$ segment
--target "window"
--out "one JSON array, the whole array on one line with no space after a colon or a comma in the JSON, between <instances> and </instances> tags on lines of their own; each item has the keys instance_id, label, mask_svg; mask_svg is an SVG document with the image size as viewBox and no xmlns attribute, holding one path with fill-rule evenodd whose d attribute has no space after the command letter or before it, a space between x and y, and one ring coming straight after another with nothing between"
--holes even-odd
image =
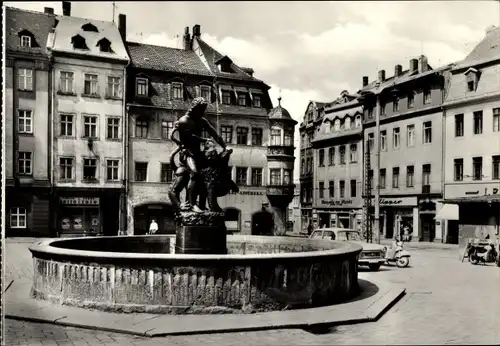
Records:
<instances>
[{"instance_id":1,"label":"window","mask_svg":"<svg viewBox=\"0 0 500 346\"><path fill-rule=\"evenodd\" d=\"M247 167L236 167L236 176L237 182L236 180L237 185L247 185Z\"/></svg>"},{"instance_id":2,"label":"window","mask_svg":"<svg viewBox=\"0 0 500 346\"><path fill-rule=\"evenodd\" d=\"M340 119L336 119L334 122L334 131L340 131L341 124Z\"/></svg>"},{"instance_id":3,"label":"window","mask_svg":"<svg viewBox=\"0 0 500 346\"><path fill-rule=\"evenodd\" d=\"M340 198L345 198L345 182L344 180L340 180L339 182L339 186Z\"/></svg>"},{"instance_id":4,"label":"window","mask_svg":"<svg viewBox=\"0 0 500 346\"><path fill-rule=\"evenodd\" d=\"M60 180L72 180L73 178L73 158L60 158L59 161L59 166Z\"/></svg>"},{"instance_id":5,"label":"window","mask_svg":"<svg viewBox=\"0 0 500 346\"><path fill-rule=\"evenodd\" d=\"M355 119L355 126L356 128L361 127L361 116L357 116Z\"/></svg>"},{"instance_id":6,"label":"window","mask_svg":"<svg viewBox=\"0 0 500 346\"><path fill-rule=\"evenodd\" d=\"M118 118L108 118L107 121L107 139L118 139L120 138L119 134L120 124L120 119Z\"/></svg>"},{"instance_id":7,"label":"window","mask_svg":"<svg viewBox=\"0 0 500 346\"><path fill-rule=\"evenodd\" d=\"M237 127L237 144L244 145L248 145L248 128L244 127Z\"/></svg>"},{"instance_id":8,"label":"window","mask_svg":"<svg viewBox=\"0 0 500 346\"><path fill-rule=\"evenodd\" d=\"M395 149L399 149L400 145L400 129L401 128L397 127L393 129L393 148Z\"/></svg>"},{"instance_id":9,"label":"window","mask_svg":"<svg viewBox=\"0 0 500 346\"><path fill-rule=\"evenodd\" d=\"M19 110L18 113L18 133L26 133L30 134L33 133L32 120L32 111L28 110Z\"/></svg>"},{"instance_id":10,"label":"window","mask_svg":"<svg viewBox=\"0 0 500 346\"><path fill-rule=\"evenodd\" d=\"M413 187L414 185L414 166L407 166L407 170L406 183L407 187Z\"/></svg>"},{"instance_id":11,"label":"window","mask_svg":"<svg viewBox=\"0 0 500 346\"><path fill-rule=\"evenodd\" d=\"M368 109L368 113L367 115L368 119L373 119L373 107L371 107Z\"/></svg>"},{"instance_id":12,"label":"window","mask_svg":"<svg viewBox=\"0 0 500 346\"><path fill-rule=\"evenodd\" d=\"M482 161L482 157L473 157L473 180L482 180L482 166L483 162Z\"/></svg>"},{"instance_id":13,"label":"window","mask_svg":"<svg viewBox=\"0 0 500 346\"><path fill-rule=\"evenodd\" d=\"M33 89L33 70L31 69L25 68L21 68L17 71L19 71L19 90L30 91L34 90Z\"/></svg>"},{"instance_id":14,"label":"window","mask_svg":"<svg viewBox=\"0 0 500 346\"><path fill-rule=\"evenodd\" d=\"M63 136L73 136L73 115L60 114L60 135Z\"/></svg>"},{"instance_id":15,"label":"window","mask_svg":"<svg viewBox=\"0 0 500 346\"><path fill-rule=\"evenodd\" d=\"M334 198L335 193L334 192L334 181L329 181L329 196L330 198Z\"/></svg>"},{"instance_id":16,"label":"window","mask_svg":"<svg viewBox=\"0 0 500 346\"><path fill-rule=\"evenodd\" d=\"M319 149L318 154L319 167L320 166L324 166L324 160L325 156L324 149Z\"/></svg>"},{"instance_id":17,"label":"window","mask_svg":"<svg viewBox=\"0 0 500 346\"><path fill-rule=\"evenodd\" d=\"M463 181L463 159L454 159L454 180L457 181Z\"/></svg>"},{"instance_id":18,"label":"window","mask_svg":"<svg viewBox=\"0 0 500 346\"><path fill-rule=\"evenodd\" d=\"M148 79L144 78L136 78L136 95L139 96L148 96Z\"/></svg>"},{"instance_id":19,"label":"window","mask_svg":"<svg viewBox=\"0 0 500 346\"><path fill-rule=\"evenodd\" d=\"M496 108L494 109L493 110L493 132L500 132L500 108Z\"/></svg>"},{"instance_id":20,"label":"window","mask_svg":"<svg viewBox=\"0 0 500 346\"><path fill-rule=\"evenodd\" d=\"M393 112L398 112L399 110L399 98L395 98L393 102Z\"/></svg>"},{"instance_id":21,"label":"window","mask_svg":"<svg viewBox=\"0 0 500 346\"><path fill-rule=\"evenodd\" d=\"M257 146L261 146L262 144L262 138L263 132L261 128L252 128L252 145Z\"/></svg>"},{"instance_id":22,"label":"window","mask_svg":"<svg viewBox=\"0 0 500 346\"><path fill-rule=\"evenodd\" d=\"M415 125L407 125L407 147L413 147L415 144Z\"/></svg>"},{"instance_id":23,"label":"window","mask_svg":"<svg viewBox=\"0 0 500 346\"><path fill-rule=\"evenodd\" d=\"M483 112L481 111L475 111L477 112L473 112L473 119L474 125L473 123L474 129L474 134L482 134L483 132Z\"/></svg>"},{"instance_id":24,"label":"window","mask_svg":"<svg viewBox=\"0 0 500 346\"><path fill-rule=\"evenodd\" d=\"M346 117L344 123L344 128L345 130L349 130L351 127L351 119L348 117Z\"/></svg>"},{"instance_id":25,"label":"window","mask_svg":"<svg viewBox=\"0 0 500 346\"><path fill-rule=\"evenodd\" d=\"M344 145L343 145L339 147L339 158L340 164L345 164L345 151L346 149Z\"/></svg>"},{"instance_id":26,"label":"window","mask_svg":"<svg viewBox=\"0 0 500 346\"><path fill-rule=\"evenodd\" d=\"M492 156L492 179L495 180L499 180L500 178L500 155L495 155L497 156Z\"/></svg>"},{"instance_id":27,"label":"window","mask_svg":"<svg viewBox=\"0 0 500 346\"><path fill-rule=\"evenodd\" d=\"M142 182L140 181L144 182L147 181L147 173L148 163L146 162L135 162L135 181Z\"/></svg>"},{"instance_id":28,"label":"window","mask_svg":"<svg viewBox=\"0 0 500 346\"><path fill-rule=\"evenodd\" d=\"M374 146L374 133L369 133L368 136L368 148L370 152L373 152Z\"/></svg>"},{"instance_id":29,"label":"window","mask_svg":"<svg viewBox=\"0 0 500 346\"><path fill-rule=\"evenodd\" d=\"M292 181L292 171L288 169L284 169L283 172L283 185L291 185Z\"/></svg>"},{"instance_id":30,"label":"window","mask_svg":"<svg viewBox=\"0 0 500 346\"><path fill-rule=\"evenodd\" d=\"M246 103L247 99L245 94L238 94L238 105L241 106L246 106Z\"/></svg>"},{"instance_id":31,"label":"window","mask_svg":"<svg viewBox=\"0 0 500 346\"><path fill-rule=\"evenodd\" d=\"M334 165L335 155L335 147L330 147L328 151L329 162L329 166L333 166Z\"/></svg>"},{"instance_id":32,"label":"window","mask_svg":"<svg viewBox=\"0 0 500 346\"><path fill-rule=\"evenodd\" d=\"M356 197L357 195L357 185L356 180L350 180L350 197Z\"/></svg>"},{"instance_id":33,"label":"window","mask_svg":"<svg viewBox=\"0 0 500 346\"><path fill-rule=\"evenodd\" d=\"M319 198L324 198L324 182L319 182Z\"/></svg>"},{"instance_id":34,"label":"window","mask_svg":"<svg viewBox=\"0 0 500 346\"><path fill-rule=\"evenodd\" d=\"M221 126L221 136L226 144L231 144L232 142L233 127L231 126L230 126L225 125Z\"/></svg>"},{"instance_id":35,"label":"window","mask_svg":"<svg viewBox=\"0 0 500 346\"><path fill-rule=\"evenodd\" d=\"M382 151L386 151L387 149L387 132L386 130L382 130L380 133L380 150Z\"/></svg>"},{"instance_id":36,"label":"window","mask_svg":"<svg viewBox=\"0 0 500 346\"><path fill-rule=\"evenodd\" d=\"M72 72L61 72L60 77L60 92L66 94L70 94L74 92L73 87L74 77L74 73Z\"/></svg>"},{"instance_id":37,"label":"window","mask_svg":"<svg viewBox=\"0 0 500 346\"><path fill-rule=\"evenodd\" d=\"M147 138L148 134L148 121L144 119L138 119L136 120L135 133L135 137L140 138Z\"/></svg>"},{"instance_id":38,"label":"window","mask_svg":"<svg viewBox=\"0 0 500 346\"><path fill-rule=\"evenodd\" d=\"M87 159L83 159L83 179L86 180L90 181L97 180L97 159L93 158L85 158Z\"/></svg>"},{"instance_id":39,"label":"window","mask_svg":"<svg viewBox=\"0 0 500 346\"><path fill-rule=\"evenodd\" d=\"M399 188L399 167L393 167L392 172L392 187L395 188Z\"/></svg>"},{"instance_id":40,"label":"window","mask_svg":"<svg viewBox=\"0 0 500 346\"><path fill-rule=\"evenodd\" d=\"M384 103L380 103L380 114L381 116L385 116L386 114L386 104Z\"/></svg>"},{"instance_id":41,"label":"window","mask_svg":"<svg viewBox=\"0 0 500 346\"><path fill-rule=\"evenodd\" d=\"M278 129L275 128L271 129L271 145L278 146L282 145L281 144L281 129Z\"/></svg>"},{"instance_id":42,"label":"window","mask_svg":"<svg viewBox=\"0 0 500 346\"><path fill-rule=\"evenodd\" d=\"M253 107L261 108L259 107L261 107L261 96L259 95L253 95Z\"/></svg>"},{"instance_id":43,"label":"window","mask_svg":"<svg viewBox=\"0 0 500 346\"><path fill-rule=\"evenodd\" d=\"M174 127L174 123L173 121L163 120L161 124L162 128L162 138L165 139L170 139L170 137L173 131Z\"/></svg>"},{"instance_id":44,"label":"window","mask_svg":"<svg viewBox=\"0 0 500 346\"><path fill-rule=\"evenodd\" d=\"M473 80L469 80L468 82L467 80L467 91L471 92L475 90L475 84Z\"/></svg>"},{"instance_id":45,"label":"window","mask_svg":"<svg viewBox=\"0 0 500 346\"><path fill-rule=\"evenodd\" d=\"M74 37L73 35L71 42L73 45L74 49L78 49L87 50L89 49L86 43L86 39L79 35L75 35Z\"/></svg>"},{"instance_id":46,"label":"window","mask_svg":"<svg viewBox=\"0 0 500 346\"><path fill-rule=\"evenodd\" d=\"M172 95L174 100L182 100L184 99L183 90L183 84L181 83L172 83Z\"/></svg>"},{"instance_id":47,"label":"window","mask_svg":"<svg viewBox=\"0 0 500 346\"><path fill-rule=\"evenodd\" d=\"M222 91L222 103L225 104L229 104L227 105L231 104L231 96L230 91Z\"/></svg>"},{"instance_id":48,"label":"window","mask_svg":"<svg viewBox=\"0 0 500 346\"><path fill-rule=\"evenodd\" d=\"M107 172L106 179L109 181L115 181L119 180L119 160L113 159L109 159L111 160L107 160L107 166L106 164Z\"/></svg>"},{"instance_id":49,"label":"window","mask_svg":"<svg viewBox=\"0 0 500 346\"><path fill-rule=\"evenodd\" d=\"M414 93L412 92L408 94L407 99L407 107L410 109L414 107Z\"/></svg>"},{"instance_id":50,"label":"window","mask_svg":"<svg viewBox=\"0 0 500 346\"><path fill-rule=\"evenodd\" d=\"M262 168L252 168L251 171L251 182L252 186L262 186Z\"/></svg>"},{"instance_id":51,"label":"window","mask_svg":"<svg viewBox=\"0 0 500 346\"><path fill-rule=\"evenodd\" d=\"M20 45L23 47L31 47L31 38L30 36L22 35L20 38Z\"/></svg>"},{"instance_id":52,"label":"window","mask_svg":"<svg viewBox=\"0 0 500 346\"><path fill-rule=\"evenodd\" d=\"M22 229L27 228L27 213L25 208L19 207L12 207L10 211L10 227L13 228L18 228Z\"/></svg>"},{"instance_id":53,"label":"window","mask_svg":"<svg viewBox=\"0 0 500 346\"><path fill-rule=\"evenodd\" d=\"M350 147L350 162L353 163L357 162L357 155L358 157L357 150L357 144L351 144Z\"/></svg>"},{"instance_id":54,"label":"window","mask_svg":"<svg viewBox=\"0 0 500 346\"><path fill-rule=\"evenodd\" d=\"M464 136L464 114L456 114L455 117L455 137L460 137Z\"/></svg>"},{"instance_id":55,"label":"window","mask_svg":"<svg viewBox=\"0 0 500 346\"><path fill-rule=\"evenodd\" d=\"M432 122L430 121L423 123L423 140L424 144L428 144L432 142Z\"/></svg>"},{"instance_id":56,"label":"window","mask_svg":"<svg viewBox=\"0 0 500 346\"><path fill-rule=\"evenodd\" d=\"M430 186L431 167L431 165L429 164L425 164L423 165L422 166L422 186Z\"/></svg>"},{"instance_id":57,"label":"window","mask_svg":"<svg viewBox=\"0 0 500 346\"><path fill-rule=\"evenodd\" d=\"M284 145L287 146L292 146L293 144L293 131L287 130L285 130L284 133Z\"/></svg>"},{"instance_id":58,"label":"window","mask_svg":"<svg viewBox=\"0 0 500 346\"><path fill-rule=\"evenodd\" d=\"M97 138L97 117L95 116L84 116L84 133L83 137L86 138Z\"/></svg>"},{"instance_id":59,"label":"window","mask_svg":"<svg viewBox=\"0 0 500 346\"><path fill-rule=\"evenodd\" d=\"M107 96L117 98L121 97L121 84L120 86L121 78L119 77L115 77L109 76L108 79L107 92Z\"/></svg>"},{"instance_id":60,"label":"window","mask_svg":"<svg viewBox=\"0 0 500 346\"><path fill-rule=\"evenodd\" d=\"M277 186L281 185L281 170L279 169L270 169L270 185L273 186Z\"/></svg>"},{"instance_id":61,"label":"window","mask_svg":"<svg viewBox=\"0 0 500 346\"><path fill-rule=\"evenodd\" d=\"M387 188L386 187L386 170L387 169L383 168L381 169L380 170L380 179L379 184L381 189Z\"/></svg>"},{"instance_id":62,"label":"window","mask_svg":"<svg viewBox=\"0 0 500 346\"><path fill-rule=\"evenodd\" d=\"M300 165L301 173L301 174L305 174L305 168L306 170L305 163L305 159L302 159L301 162L301 167Z\"/></svg>"},{"instance_id":63,"label":"window","mask_svg":"<svg viewBox=\"0 0 500 346\"><path fill-rule=\"evenodd\" d=\"M205 99L207 102L211 102L211 88L210 86L202 85L200 87L200 91L201 97Z\"/></svg>"},{"instance_id":64,"label":"window","mask_svg":"<svg viewBox=\"0 0 500 346\"><path fill-rule=\"evenodd\" d=\"M108 39L104 38L97 42L97 44L99 47L101 52L114 53L113 49L111 47L111 43Z\"/></svg>"},{"instance_id":65,"label":"window","mask_svg":"<svg viewBox=\"0 0 500 346\"><path fill-rule=\"evenodd\" d=\"M98 75L92 74L85 74L84 85L84 94L87 95L98 95Z\"/></svg>"},{"instance_id":66,"label":"window","mask_svg":"<svg viewBox=\"0 0 500 346\"><path fill-rule=\"evenodd\" d=\"M425 104L429 104L431 101L431 90L429 89L424 89L423 96L424 105Z\"/></svg>"},{"instance_id":67,"label":"window","mask_svg":"<svg viewBox=\"0 0 500 346\"><path fill-rule=\"evenodd\" d=\"M169 183L173 181L173 171L171 166L169 165L171 164L163 163L161 165L161 182L165 183Z\"/></svg>"},{"instance_id":68,"label":"window","mask_svg":"<svg viewBox=\"0 0 500 346\"><path fill-rule=\"evenodd\" d=\"M30 152L19 152L18 161L18 173L21 175L31 175L32 173L32 153Z\"/></svg>"}]
</instances>

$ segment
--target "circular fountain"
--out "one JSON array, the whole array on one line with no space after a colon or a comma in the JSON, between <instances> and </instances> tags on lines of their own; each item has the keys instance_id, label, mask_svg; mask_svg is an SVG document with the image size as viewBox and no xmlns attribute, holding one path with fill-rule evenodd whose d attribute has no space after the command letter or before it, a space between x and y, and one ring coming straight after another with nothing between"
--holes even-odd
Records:
<instances>
[{"instance_id":1,"label":"circular fountain","mask_svg":"<svg viewBox=\"0 0 500 346\"><path fill-rule=\"evenodd\" d=\"M357 258L362 249L360 245L346 242L300 238L234 235L227 235L227 254L176 254L176 235L155 235L151 236L128 236L62 239L42 241L34 244L30 247L34 260L34 270L32 294L35 298L49 300L56 303L108 311L184 314L203 313L246 313L328 305L346 301L358 294Z\"/></svg>"}]
</instances>

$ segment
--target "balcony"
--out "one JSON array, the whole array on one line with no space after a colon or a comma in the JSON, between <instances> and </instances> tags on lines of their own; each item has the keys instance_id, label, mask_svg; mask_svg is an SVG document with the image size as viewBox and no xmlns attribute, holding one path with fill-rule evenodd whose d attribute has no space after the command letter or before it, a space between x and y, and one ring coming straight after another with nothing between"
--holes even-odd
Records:
<instances>
[{"instance_id":1,"label":"balcony","mask_svg":"<svg viewBox=\"0 0 500 346\"><path fill-rule=\"evenodd\" d=\"M284 156L293 157L294 155L294 148L293 146L275 145L269 145L267 149L267 155L268 157L272 156L279 157Z\"/></svg>"}]
</instances>

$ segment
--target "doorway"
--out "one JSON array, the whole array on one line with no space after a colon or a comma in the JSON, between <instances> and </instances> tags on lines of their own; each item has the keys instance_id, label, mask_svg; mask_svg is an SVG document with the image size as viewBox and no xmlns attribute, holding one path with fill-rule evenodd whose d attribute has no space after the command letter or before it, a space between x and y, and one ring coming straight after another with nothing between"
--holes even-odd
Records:
<instances>
[{"instance_id":1,"label":"doorway","mask_svg":"<svg viewBox=\"0 0 500 346\"><path fill-rule=\"evenodd\" d=\"M253 214L251 222L252 224L251 229L252 235L273 235L274 222L272 214L267 211L260 211Z\"/></svg>"},{"instance_id":2,"label":"doorway","mask_svg":"<svg viewBox=\"0 0 500 346\"><path fill-rule=\"evenodd\" d=\"M158 230L157 234L175 234L176 230L175 215L172 209L166 204L149 204L138 206L134 208L134 235L144 235L148 233L151 222L155 220L158 225Z\"/></svg>"},{"instance_id":3,"label":"doorway","mask_svg":"<svg viewBox=\"0 0 500 346\"><path fill-rule=\"evenodd\" d=\"M435 225L434 214L421 214L421 221L422 237L422 241L433 242L435 237Z\"/></svg>"}]
</instances>

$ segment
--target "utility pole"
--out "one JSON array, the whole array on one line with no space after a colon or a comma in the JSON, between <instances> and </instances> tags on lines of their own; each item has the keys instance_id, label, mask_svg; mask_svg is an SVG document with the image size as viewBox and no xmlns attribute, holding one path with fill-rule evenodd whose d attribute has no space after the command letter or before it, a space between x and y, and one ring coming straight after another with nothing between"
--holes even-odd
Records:
<instances>
[{"instance_id":1,"label":"utility pole","mask_svg":"<svg viewBox=\"0 0 500 346\"><path fill-rule=\"evenodd\" d=\"M380 244L380 93L376 95L375 114L376 128L374 136L375 152L374 178L375 192L375 213L374 224L375 240L377 244Z\"/></svg>"},{"instance_id":2,"label":"utility pole","mask_svg":"<svg viewBox=\"0 0 500 346\"><path fill-rule=\"evenodd\" d=\"M115 2L114 0L112 3L112 22L115 23L115 11L116 7Z\"/></svg>"},{"instance_id":3,"label":"utility pole","mask_svg":"<svg viewBox=\"0 0 500 346\"><path fill-rule=\"evenodd\" d=\"M370 155L371 155L369 143L368 141L365 145L365 172L364 176L365 182L364 202L365 213L364 226L365 232L364 236L366 241L369 243L373 243L372 220L371 214L372 198L372 189L370 172L371 168L371 164Z\"/></svg>"}]
</instances>

